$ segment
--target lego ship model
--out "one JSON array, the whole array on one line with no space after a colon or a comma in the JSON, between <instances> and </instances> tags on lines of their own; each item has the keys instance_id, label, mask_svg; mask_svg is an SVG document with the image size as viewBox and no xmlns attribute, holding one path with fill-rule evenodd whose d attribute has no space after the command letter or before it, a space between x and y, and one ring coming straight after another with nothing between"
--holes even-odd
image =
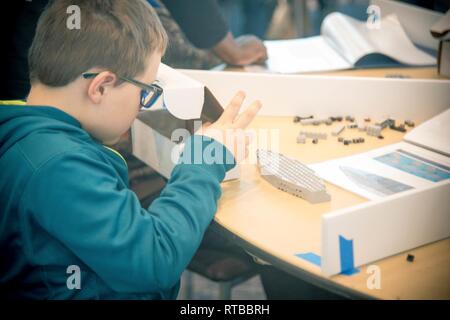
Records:
<instances>
[{"instance_id":1,"label":"lego ship model","mask_svg":"<svg viewBox=\"0 0 450 320\"><path fill-rule=\"evenodd\" d=\"M266 150L258 149L257 154L258 166L262 177L274 186L281 190L296 196L302 198L311 203L317 203L329 201L332 197L327 193L325 185L321 179L316 175L314 171L304 164L297 160L285 156L281 154Z\"/></svg>"}]
</instances>

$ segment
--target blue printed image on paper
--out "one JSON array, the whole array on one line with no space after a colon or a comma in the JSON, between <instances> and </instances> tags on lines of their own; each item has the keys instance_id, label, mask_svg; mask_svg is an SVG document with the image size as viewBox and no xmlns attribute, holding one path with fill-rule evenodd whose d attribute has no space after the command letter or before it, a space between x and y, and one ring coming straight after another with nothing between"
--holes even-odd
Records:
<instances>
[{"instance_id":1,"label":"blue printed image on paper","mask_svg":"<svg viewBox=\"0 0 450 320\"><path fill-rule=\"evenodd\" d=\"M433 182L438 182L450 178L450 168L446 166L415 155L407 151L401 150L397 150L397 151L373 158L382 163L418 177L426 179Z\"/></svg>"}]
</instances>

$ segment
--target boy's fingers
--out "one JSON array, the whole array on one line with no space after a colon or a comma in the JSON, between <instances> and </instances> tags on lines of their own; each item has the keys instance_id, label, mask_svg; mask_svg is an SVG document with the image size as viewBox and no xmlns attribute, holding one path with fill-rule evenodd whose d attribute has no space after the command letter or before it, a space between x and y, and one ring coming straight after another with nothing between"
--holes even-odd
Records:
<instances>
[{"instance_id":1,"label":"boy's fingers","mask_svg":"<svg viewBox=\"0 0 450 320\"><path fill-rule=\"evenodd\" d=\"M241 91L239 91L233 98L229 104L225 109L223 113L219 119L220 122L227 123L227 122L232 123L233 121L236 117L242 105L243 101L245 98L245 93Z\"/></svg>"},{"instance_id":2,"label":"boy's fingers","mask_svg":"<svg viewBox=\"0 0 450 320\"><path fill-rule=\"evenodd\" d=\"M245 129L253 120L260 109L262 105L260 101L254 101L247 109L246 111L239 115L235 121L234 120L233 126L236 128Z\"/></svg>"}]
</instances>

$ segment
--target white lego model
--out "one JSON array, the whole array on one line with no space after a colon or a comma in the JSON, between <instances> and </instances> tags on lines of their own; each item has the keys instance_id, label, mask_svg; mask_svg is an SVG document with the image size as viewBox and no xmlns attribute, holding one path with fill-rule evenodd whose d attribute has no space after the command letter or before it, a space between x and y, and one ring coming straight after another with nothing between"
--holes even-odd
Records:
<instances>
[{"instance_id":1,"label":"white lego model","mask_svg":"<svg viewBox=\"0 0 450 320\"><path fill-rule=\"evenodd\" d=\"M304 136L307 138L316 139L320 139L324 140L327 139L327 134L322 132L316 132L304 131L300 131L299 134L299 136Z\"/></svg>"}]
</instances>

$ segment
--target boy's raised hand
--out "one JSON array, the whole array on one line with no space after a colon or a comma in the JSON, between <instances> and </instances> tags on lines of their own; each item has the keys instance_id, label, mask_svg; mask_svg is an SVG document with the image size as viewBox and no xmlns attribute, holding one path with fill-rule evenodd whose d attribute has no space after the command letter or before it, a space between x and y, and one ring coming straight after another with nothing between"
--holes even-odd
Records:
<instances>
[{"instance_id":1,"label":"boy's raised hand","mask_svg":"<svg viewBox=\"0 0 450 320\"><path fill-rule=\"evenodd\" d=\"M212 124L204 126L202 128L198 134L210 137L221 143L232 153L237 163L246 158L248 154L248 148L251 140L249 135L244 131L253 120L260 109L262 105L260 101L255 101L243 112L239 114L242 104L245 98L245 92L239 91L233 98L219 119Z\"/></svg>"}]
</instances>

